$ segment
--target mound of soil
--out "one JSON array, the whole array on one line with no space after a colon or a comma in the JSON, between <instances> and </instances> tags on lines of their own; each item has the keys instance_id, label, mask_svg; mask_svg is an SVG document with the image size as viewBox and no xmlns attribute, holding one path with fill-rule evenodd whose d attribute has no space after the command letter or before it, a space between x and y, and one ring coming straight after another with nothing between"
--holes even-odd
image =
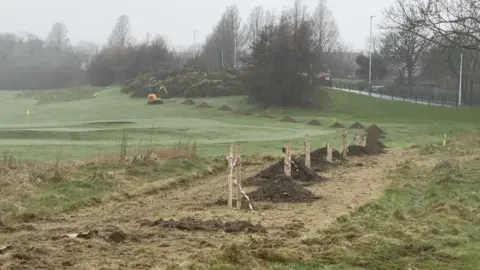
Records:
<instances>
[{"instance_id":1,"label":"mound of soil","mask_svg":"<svg viewBox=\"0 0 480 270\"><path fill-rule=\"evenodd\" d=\"M198 108L212 108L212 106L205 102L203 102L196 107Z\"/></svg>"},{"instance_id":2,"label":"mound of soil","mask_svg":"<svg viewBox=\"0 0 480 270\"><path fill-rule=\"evenodd\" d=\"M283 159L278 162L260 172L256 175L252 177L248 178L243 182L243 186L257 186L261 185L265 182L275 179L279 176L284 175L284 161ZM321 181L325 179L316 174L314 170L306 167L304 162L304 158L296 158L292 157L292 161L293 163L291 167L292 173L292 179L300 181L310 182L317 181Z\"/></svg>"},{"instance_id":3,"label":"mound of soil","mask_svg":"<svg viewBox=\"0 0 480 270\"><path fill-rule=\"evenodd\" d=\"M293 123L297 123L298 122L294 119L288 116L284 116L280 121Z\"/></svg>"},{"instance_id":4,"label":"mound of soil","mask_svg":"<svg viewBox=\"0 0 480 270\"><path fill-rule=\"evenodd\" d=\"M365 129L365 128L361 123L357 122L356 122L349 127L349 128L354 129Z\"/></svg>"},{"instance_id":5,"label":"mound of soil","mask_svg":"<svg viewBox=\"0 0 480 270\"><path fill-rule=\"evenodd\" d=\"M311 166L317 171L324 171L331 167L332 167L332 163L328 162L326 158L327 153L327 149L328 148L325 147L314 150L310 155L311 155L310 160L311 158ZM345 160L341 153L339 151L332 149L332 158L334 162L339 161L343 161Z\"/></svg>"},{"instance_id":6,"label":"mound of soil","mask_svg":"<svg viewBox=\"0 0 480 270\"><path fill-rule=\"evenodd\" d=\"M336 122L329 127L334 128L344 128L344 125L341 124L337 122Z\"/></svg>"},{"instance_id":7,"label":"mound of soil","mask_svg":"<svg viewBox=\"0 0 480 270\"><path fill-rule=\"evenodd\" d=\"M180 104L189 105L193 105L196 103L191 99L187 99L185 100Z\"/></svg>"},{"instance_id":8,"label":"mound of soil","mask_svg":"<svg viewBox=\"0 0 480 270\"><path fill-rule=\"evenodd\" d=\"M262 112L258 117L267 118L274 118L274 117L270 115L266 112Z\"/></svg>"},{"instance_id":9,"label":"mound of soil","mask_svg":"<svg viewBox=\"0 0 480 270\"><path fill-rule=\"evenodd\" d=\"M142 225L157 226L163 228L172 228L185 231L210 231L208 232L223 231L228 233L243 232L249 233L262 232L266 232L265 228L259 224L255 225L248 221L243 221L239 220L225 223L219 220L199 220L192 217L186 217L176 221L172 219L168 220L159 219L153 222L145 223Z\"/></svg>"},{"instance_id":10,"label":"mound of soil","mask_svg":"<svg viewBox=\"0 0 480 270\"><path fill-rule=\"evenodd\" d=\"M374 124L370 126L366 129L364 130L368 133L380 135L386 135L386 133L380 128L375 124Z\"/></svg>"},{"instance_id":11,"label":"mound of soil","mask_svg":"<svg viewBox=\"0 0 480 270\"><path fill-rule=\"evenodd\" d=\"M226 105L223 105L217 109L220 111L232 111L232 109Z\"/></svg>"},{"instance_id":12,"label":"mound of soil","mask_svg":"<svg viewBox=\"0 0 480 270\"><path fill-rule=\"evenodd\" d=\"M321 123L317 120L312 120L306 124L309 124L307 125L321 126Z\"/></svg>"},{"instance_id":13,"label":"mound of soil","mask_svg":"<svg viewBox=\"0 0 480 270\"><path fill-rule=\"evenodd\" d=\"M246 111L242 108L240 108L236 110L233 112L236 114L246 115L249 115L250 113Z\"/></svg>"},{"instance_id":14,"label":"mound of soil","mask_svg":"<svg viewBox=\"0 0 480 270\"><path fill-rule=\"evenodd\" d=\"M386 133L382 130L378 127L379 126L373 125L366 129L368 130L367 131L366 146L364 147L366 152L370 155L375 155L385 153L384 149L386 148L386 147L382 141L380 140L380 136L383 136L381 135Z\"/></svg>"},{"instance_id":15,"label":"mound of soil","mask_svg":"<svg viewBox=\"0 0 480 270\"><path fill-rule=\"evenodd\" d=\"M319 199L320 197L314 194L297 183L292 179L284 175L280 175L273 179L268 180L270 181L265 181L257 190L250 193L247 195L254 201L270 201L276 203L293 203L312 202Z\"/></svg>"},{"instance_id":16,"label":"mound of soil","mask_svg":"<svg viewBox=\"0 0 480 270\"><path fill-rule=\"evenodd\" d=\"M353 145L349 145L347 149L348 149L347 155L350 156L362 156L369 155L365 147L361 146Z\"/></svg>"}]
</instances>

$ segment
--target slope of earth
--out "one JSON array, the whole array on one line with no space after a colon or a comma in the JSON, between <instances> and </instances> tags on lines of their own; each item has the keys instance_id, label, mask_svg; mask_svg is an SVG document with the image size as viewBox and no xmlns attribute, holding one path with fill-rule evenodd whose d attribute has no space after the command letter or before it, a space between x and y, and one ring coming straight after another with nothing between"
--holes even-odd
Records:
<instances>
[{"instance_id":1,"label":"slope of earth","mask_svg":"<svg viewBox=\"0 0 480 270\"><path fill-rule=\"evenodd\" d=\"M261 253L264 248L281 247L292 245L298 245L300 240L325 227L339 216L350 212L362 205L382 195L389 181L385 176L386 171L392 168L399 162L408 158L408 153L398 150L382 156L365 158L355 158L350 161L352 165L340 167L328 173L328 181L307 186L306 188L323 198L312 203L291 204L287 203L253 203L258 210L257 214L244 210L229 209L225 206L214 204L220 199L225 199L226 187L224 174L191 182L177 189L161 191L156 194L124 201L112 202L48 220L19 225L7 233L0 234L0 243L12 243L11 247L0 252L0 265L14 269L61 269L66 266L75 269L159 269L182 269L194 264L196 269L224 261L235 262L235 246L247 242L251 244L251 248ZM213 227L221 228L227 223L259 225L267 231L239 233L208 229ZM155 225L155 221L161 219L172 224L179 220L184 223L178 229ZM245 178L254 175L263 167L246 167L243 173Z\"/></svg>"}]
</instances>

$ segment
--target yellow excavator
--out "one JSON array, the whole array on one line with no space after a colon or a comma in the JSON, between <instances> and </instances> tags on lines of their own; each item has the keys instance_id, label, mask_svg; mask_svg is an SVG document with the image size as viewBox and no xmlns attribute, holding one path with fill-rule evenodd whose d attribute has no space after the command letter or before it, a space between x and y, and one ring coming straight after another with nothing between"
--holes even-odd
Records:
<instances>
[{"instance_id":1,"label":"yellow excavator","mask_svg":"<svg viewBox=\"0 0 480 270\"><path fill-rule=\"evenodd\" d=\"M165 94L167 98L168 96L168 92L166 88L163 84L157 84L155 85L150 85L148 89L148 94L147 98L148 102L146 103L149 105L162 104L165 102L161 99L160 95L161 96L160 90L162 90Z\"/></svg>"}]
</instances>

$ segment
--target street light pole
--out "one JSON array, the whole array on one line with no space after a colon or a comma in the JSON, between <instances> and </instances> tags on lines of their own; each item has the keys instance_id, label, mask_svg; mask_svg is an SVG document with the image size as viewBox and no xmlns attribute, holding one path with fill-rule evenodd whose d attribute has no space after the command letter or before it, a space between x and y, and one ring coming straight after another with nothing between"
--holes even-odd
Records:
<instances>
[{"instance_id":1,"label":"street light pole","mask_svg":"<svg viewBox=\"0 0 480 270\"><path fill-rule=\"evenodd\" d=\"M194 40L193 55L195 59L196 53L196 32L198 31L194 30L194 33L193 40L194 38L193 42Z\"/></svg>"},{"instance_id":2,"label":"street light pole","mask_svg":"<svg viewBox=\"0 0 480 270\"><path fill-rule=\"evenodd\" d=\"M463 55L464 53L462 48L461 50L460 58L459 77L459 81L458 98L458 106L461 106L462 90L463 72Z\"/></svg>"},{"instance_id":3,"label":"street light pole","mask_svg":"<svg viewBox=\"0 0 480 270\"><path fill-rule=\"evenodd\" d=\"M372 60L373 42L372 27L372 23L373 19L375 16L373 15L371 16L370 17L370 42L369 59L369 84L371 87L372 67Z\"/></svg>"},{"instance_id":4,"label":"street light pole","mask_svg":"<svg viewBox=\"0 0 480 270\"><path fill-rule=\"evenodd\" d=\"M234 56L233 63L234 69L236 69L237 65L236 66L237 56L237 37L235 32L234 39L234 54L233 58Z\"/></svg>"}]
</instances>

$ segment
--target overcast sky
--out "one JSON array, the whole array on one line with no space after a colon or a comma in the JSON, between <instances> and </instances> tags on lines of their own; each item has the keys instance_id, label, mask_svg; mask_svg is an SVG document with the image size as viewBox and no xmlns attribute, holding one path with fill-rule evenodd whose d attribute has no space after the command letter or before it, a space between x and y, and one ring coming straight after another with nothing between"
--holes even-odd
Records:
<instances>
[{"instance_id":1,"label":"overcast sky","mask_svg":"<svg viewBox=\"0 0 480 270\"><path fill-rule=\"evenodd\" d=\"M82 40L92 41L99 44L104 44L118 17L122 14L129 16L133 33L137 39L144 39L147 32L152 35L161 34L165 35L169 43L174 46L187 46L193 43L193 31L197 30L197 42L202 42L210 32L227 6L233 4L237 5L241 13L242 19L246 20L250 12L256 5L260 5L269 10L274 9L279 12L285 8L293 6L294 0L126 0L83 0L79 1L57 0L5 0L0 3L0 32L11 32L19 34L33 33L45 39L54 22L62 22L67 26L70 39L74 44ZM348 45L358 50L364 49L369 35L369 25L370 15L377 15L376 22L380 20L383 9L392 4L394 0L327 0L328 6L332 11L338 23L342 40ZM303 0L303 3L313 10L318 0Z\"/></svg>"}]
</instances>

